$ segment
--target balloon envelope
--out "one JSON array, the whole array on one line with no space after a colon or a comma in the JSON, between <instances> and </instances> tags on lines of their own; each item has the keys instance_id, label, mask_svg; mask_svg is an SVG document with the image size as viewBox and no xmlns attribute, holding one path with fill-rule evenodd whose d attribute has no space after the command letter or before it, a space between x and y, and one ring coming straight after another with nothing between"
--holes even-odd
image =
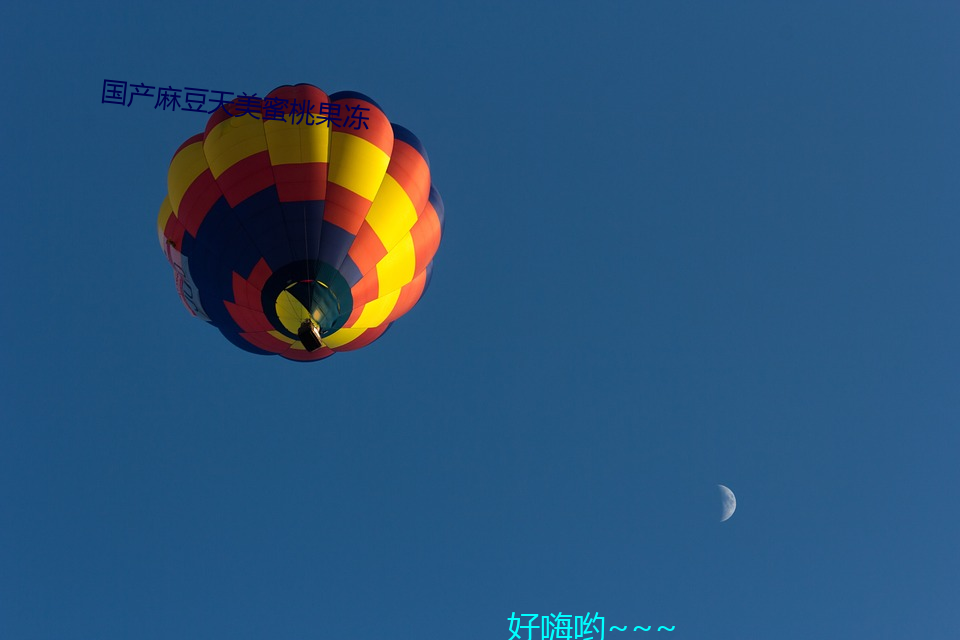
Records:
<instances>
[{"instance_id":1,"label":"balloon envelope","mask_svg":"<svg viewBox=\"0 0 960 640\"><path fill-rule=\"evenodd\" d=\"M310 84L278 87L247 113L240 98L213 112L204 132L187 139L174 154L168 177L168 194L162 203L157 223L161 246L174 271L177 292L190 313L216 326L228 340L247 351L303 361L316 360L369 344L417 303L428 284L443 225L443 204L432 184L427 156L418 139L409 131L390 122L376 103L360 93L344 92L328 95Z\"/></svg>"}]
</instances>

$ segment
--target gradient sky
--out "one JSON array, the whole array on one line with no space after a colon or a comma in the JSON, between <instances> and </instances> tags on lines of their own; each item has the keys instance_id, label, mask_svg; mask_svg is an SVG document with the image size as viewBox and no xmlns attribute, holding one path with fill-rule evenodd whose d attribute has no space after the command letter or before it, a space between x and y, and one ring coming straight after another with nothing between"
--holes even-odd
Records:
<instances>
[{"instance_id":1,"label":"gradient sky","mask_svg":"<svg viewBox=\"0 0 960 640\"><path fill-rule=\"evenodd\" d=\"M0 406L0 638L7 640L434 638L508 640L510 614L601 613L608 638L644 638L634 626L675 626L675 638L956 638L960 628L960 474L958 464L960 170L960 5L954 2L687 2L674 0L589 3L198 3L15 3L0 9L3 87L3 289ZM199 114L101 104L103 79L251 93L300 82L365 93L424 143L447 212L431 288L416 308L367 349L307 365L242 352L183 309L155 233L173 151L206 124ZM720 524L718 482L737 492L737 514Z\"/></svg>"}]
</instances>

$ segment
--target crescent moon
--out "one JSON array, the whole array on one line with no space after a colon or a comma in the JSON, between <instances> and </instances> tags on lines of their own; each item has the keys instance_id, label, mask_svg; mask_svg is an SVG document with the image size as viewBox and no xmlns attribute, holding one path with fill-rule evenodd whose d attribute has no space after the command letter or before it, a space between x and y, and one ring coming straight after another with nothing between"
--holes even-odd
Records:
<instances>
[{"instance_id":1,"label":"crescent moon","mask_svg":"<svg viewBox=\"0 0 960 640\"><path fill-rule=\"evenodd\" d=\"M736 498L733 492L727 487L723 485L717 485L720 492L722 505L722 512L720 520L722 522L727 520L734 514L736 507Z\"/></svg>"}]
</instances>

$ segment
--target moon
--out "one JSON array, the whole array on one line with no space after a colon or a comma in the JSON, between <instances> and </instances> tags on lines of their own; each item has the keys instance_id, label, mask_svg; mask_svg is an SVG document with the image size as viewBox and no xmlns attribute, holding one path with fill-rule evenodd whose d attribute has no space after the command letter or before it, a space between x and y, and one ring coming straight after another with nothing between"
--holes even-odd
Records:
<instances>
[{"instance_id":1,"label":"moon","mask_svg":"<svg viewBox=\"0 0 960 640\"><path fill-rule=\"evenodd\" d=\"M728 487L717 484L720 493L722 505L722 512L720 520L722 522L727 520L734 514L736 507L736 498L733 492Z\"/></svg>"}]
</instances>

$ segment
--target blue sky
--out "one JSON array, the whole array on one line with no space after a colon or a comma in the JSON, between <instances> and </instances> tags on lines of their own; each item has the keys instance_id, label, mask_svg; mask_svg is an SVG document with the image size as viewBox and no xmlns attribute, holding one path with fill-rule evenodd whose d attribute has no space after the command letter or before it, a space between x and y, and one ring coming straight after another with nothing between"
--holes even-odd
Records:
<instances>
[{"instance_id":1,"label":"blue sky","mask_svg":"<svg viewBox=\"0 0 960 640\"><path fill-rule=\"evenodd\" d=\"M635 626L668 625L682 638L954 638L960 625L960 530L958 336L960 90L956 79L960 9L950 2L669 2L581 3L359 3L159 5L25 3L0 9L4 87L4 288L0 438L0 639L508 638L510 613L603 614L608 638L645 637ZM431 288L418 306L371 347L308 365L244 353L183 310L155 233L172 152L206 123L198 114L101 104L106 79L259 94L298 82L365 93L424 143L447 212ZM736 491L739 509L727 523L717 523L717 482Z\"/></svg>"}]
</instances>

